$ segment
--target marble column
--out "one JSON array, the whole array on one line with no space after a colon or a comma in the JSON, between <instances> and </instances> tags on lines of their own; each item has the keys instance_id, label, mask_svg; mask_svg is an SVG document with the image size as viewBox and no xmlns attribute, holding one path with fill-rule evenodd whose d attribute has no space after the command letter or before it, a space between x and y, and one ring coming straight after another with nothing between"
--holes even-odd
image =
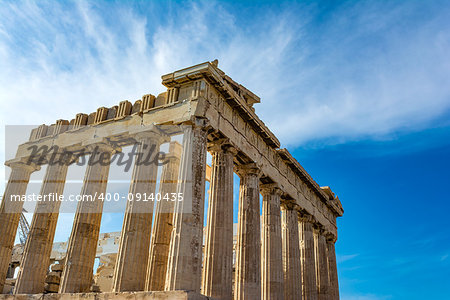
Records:
<instances>
[{"instance_id":1,"label":"marble column","mask_svg":"<svg viewBox=\"0 0 450 300\"><path fill-rule=\"evenodd\" d=\"M28 164L20 162L6 164L11 168L11 173L3 196L0 208L0 294L3 290L5 281L12 253L12 250L19 222L23 207L23 201L15 201L14 197L21 197L25 195L30 176L32 172L38 169L35 164Z\"/></svg>"},{"instance_id":2,"label":"marble column","mask_svg":"<svg viewBox=\"0 0 450 300\"><path fill-rule=\"evenodd\" d=\"M103 201L100 197L105 194L110 166L111 157L114 149L107 145L101 145L97 149L93 151L89 158L82 189L80 195L82 200L78 203L73 226L69 240L67 252L64 264L64 270L62 274L59 293L78 293L89 292L92 283L93 269L98 241L103 205Z\"/></svg>"},{"instance_id":3,"label":"marble column","mask_svg":"<svg viewBox=\"0 0 450 300\"><path fill-rule=\"evenodd\" d=\"M182 201L176 201L174 209L173 224L169 254L165 290L190 290L196 292L200 292L202 271L202 251L203 229L204 205L205 194L206 150L206 124L203 119L195 120L195 125L187 125L183 126L183 150L178 180L177 193L182 197Z\"/></svg>"},{"instance_id":4,"label":"marble column","mask_svg":"<svg viewBox=\"0 0 450 300\"><path fill-rule=\"evenodd\" d=\"M113 292L136 291L143 291L145 287L145 283L149 253L154 203L153 201L141 201L146 197L148 198L151 193L155 194L158 168L158 157L160 149L160 145L168 139L160 133L156 131L149 131L140 133L135 136L138 142L137 153L135 157L134 166L129 191L129 198L127 202L122 229L118 253L114 271L113 286Z\"/></svg>"},{"instance_id":5,"label":"marble column","mask_svg":"<svg viewBox=\"0 0 450 300\"><path fill-rule=\"evenodd\" d=\"M332 300L339 300L339 289L338 280L337 267L335 249L335 244L336 240L335 236L331 235L327 235L327 247L328 263L329 287L330 295L329 299Z\"/></svg>"},{"instance_id":6,"label":"marble column","mask_svg":"<svg viewBox=\"0 0 450 300\"><path fill-rule=\"evenodd\" d=\"M260 212L259 183L260 171L255 164L238 166L237 172L240 177L239 206L238 226L236 252L234 300L261 299L261 250L260 227Z\"/></svg>"},{"instance_id":7,"label":"marble column","mask_svg":"<svg viewBox=\"0 0 450 300\"><path fill-rule=\"evenodd\" d=\"M166 275L171 235L173 227L173 220L174 202L171 195L168 201L162 200L157 202L156 206L150 246L150 254L147 271L145 291L164 291ZM166 164L163 166L159 191L162 194L172 195L172 193L176 193L182 147L178 142L174 141L169 144L169 152L166 158Z\"/></svg>"},{"instance_id":8,"label":"marble column","mask_svg":"<svg viewBox=\"0 0 450 300\"><path fill-rule=\"evenodd\" d=\"M324 230L318 226L314 231L315 252L316 272L316 280L318 295L318 300L328 300L329 292L328 264L328 260L326 240L324 234Z\"/></svg>"},{"instance_id":9,"label":"marble column","mask_svg":"<svg viewBox=\"0 0 450 300\"><path fill-rule=\"evenodd\" d=\"M303 300L317 300L318 298L316 279L315 254L314 246L313 221L312 217L308 215L300 215L299 218L299 234L300 240L301 258L302 280L302 288Z\"/></svg>"},{"instance_id":10,"label":"marble column","mask_svg":"<svg viewBox=\"0 0 450 300\"><path fill-rule=\"evenodd\" d=\"M283 261L285 285L285 299L302 299L302 278L301 261L299 237L298 213L295 209L293 203L287 203L283 205L282 214L282 229L283 241L282 245L283 253Z\"/></svg>"},{"instance_id":11,"label":"marble column","mask_svg":"<svg viewBox=\"0 0 450 300\"><path fill-rule=\"evenodd\" d=\"M45 280L50 262L50 257L61 203L57 197L63 194L68 167L71 162L69 154L62 153L48 165L40 194L43 198L43 201L38 202L34 212L29 234L26 242L14 291L15 294L36 294L44 292ZM44 198L50 196L55 197L54 199Z\"/></svg>"},{"instance_id":12,"label":"marble column","mask_svg":"<svg viewBox=\"0 0 450 300\"><path fill-rule=\"evenodd\" d=\"M283 259L282 242L280 207L280 203L281 189L275 184L265 184L261 186L260 190L263 197L262 212L262 247L261 252L262 258L261 262L262 276L262 287L261 291L263 300L280 300L284 299L284 284Z\"/></svg>"},{"instance_id":13,"label":"marble column","mask_svg":"<svg viewBox=\"0 0 450 300\"><path fill-rule=\"evenodd\" d=\"M228 144L226 140L222 140L211 143L208 147L212 155L210 194L208 209L203 269L203 279L202 294L218 299L228 300L232 300L233 238L233 170L234 164L233 159L236 154L236 150Z\"/></svg>"}]
</instances>

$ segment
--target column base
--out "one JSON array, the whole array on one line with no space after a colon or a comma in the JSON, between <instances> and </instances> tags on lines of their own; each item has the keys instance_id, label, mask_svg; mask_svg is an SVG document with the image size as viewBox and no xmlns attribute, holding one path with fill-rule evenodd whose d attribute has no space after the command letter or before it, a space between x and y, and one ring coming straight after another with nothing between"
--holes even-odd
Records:
<instances>
[{"instance_id":1,"label":"column base","mask_svg":"<svg viewBox=\"0 0 450 300\"><path fill-rule=\"evenodd\" d=\"M166 300L170 299L177 300L214 300L214 298L208 297L192 291L156 291L154 292L120 292L116 293L112 292L98 293L66 293L60 294L56 293L40 294L20 294L14 295L4 294L0 294L0 300Z\"/></svg>"}]
</instances>

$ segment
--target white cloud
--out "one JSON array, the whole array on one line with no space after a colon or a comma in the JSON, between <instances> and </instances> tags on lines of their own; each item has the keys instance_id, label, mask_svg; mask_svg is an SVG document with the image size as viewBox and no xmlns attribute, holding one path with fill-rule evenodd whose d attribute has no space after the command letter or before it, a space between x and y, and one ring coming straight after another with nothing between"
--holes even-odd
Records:
<instances>
[{"instance_id":1,"label":"white cloud","mask_svg":"<svg viewBox=\"0 0 450 300\"><path fill-rule=\"evenodd\" d=\"M119 5L109 16L102 15L102 6L81 1L71 4L20 2L8 2L0 8L0 68L0 103L6 124L50 123L59 118L72 118L77 112L90 112L101 106L110 106L124 99L133 100L148 92L161 93L160 76L164 73L207 60L219 58L222 69L262 97L262 103L255 107L261 117L286 145L296 146L311 142L338 143L366 138L384 138L393 132L418 130L428 126L450 108L450 61L447 55L450 49L450 34L442 29L445 22L439 13L425 20L418 20L417 31L402 29L398 22L403 18L414 18L414 5L388 7L389 13L375 5L341 7L322 24L314 23L317 8L278 9L251 16L250 20L214 2L204 3L187 3L171 9L164 21Z\"/></svg>"},{"instance_id":2,"label":"white cloud","mask_svg":"<svg viewBox=\"0 0 450 300\"><path fill-rule=\"evenodd\" d=\"M336 258L338 264L351 260L354 258L359 256L359 254L340 255L338 254Z\"/></svg>"}]
</instances>

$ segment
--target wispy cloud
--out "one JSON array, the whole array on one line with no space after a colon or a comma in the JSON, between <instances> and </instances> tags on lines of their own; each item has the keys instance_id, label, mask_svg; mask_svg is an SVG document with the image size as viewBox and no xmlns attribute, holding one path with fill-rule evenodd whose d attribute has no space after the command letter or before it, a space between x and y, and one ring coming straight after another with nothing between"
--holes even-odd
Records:
<instances>
[{"instance_id":1,"label":"wispy cloud","mask_svg":"<svg viewBox=\"0 0 450 300\"><path fill-rule=\"evenodd\" d=\"M444 19L445 9L431 6L425 18L417 15L421 7L413 3L384 6L373 3L336 7L323 23L317 23L317 7L296 5L292 8L258 11L247 23L242 18L249 18L215 2L201 3L185 3L170 9L166 19L152 17L163 11L153 6L145 12L118 4L81 2L59 4L27 2L7 2L0 8L1 104L5 123L30 123L51 122L60 117L70 118L80 111L89 112L102 105L111 105L125 98L132 100L147 92L157 93L163 90L160 81L160 74L198 62L219 58L223 69L262 97L262 104L257 106L257 111L271 128L279 135L285 144L298 145L314 141L334 143L365 138L384 138L393 132L415 130L436 124L429 123L448 111L450 106L450 61L447 54L450 49L450 34L442 29L448 25L448 20ZM109 15L103 14L105 6L114 6L108 10Z\"/></svg>"},{"instance_id":2,"label":"wispy cloud","mask_svg":"<svg viewBox=\"0 0 450 300\"><path fill-rule=\"evenodd\" d=\"M339 264L352 259L360 255L358 254L343 255L339 255L339 253L336 258L337 259L337 263L339 263Z\"/></svg>"}]
</instances>

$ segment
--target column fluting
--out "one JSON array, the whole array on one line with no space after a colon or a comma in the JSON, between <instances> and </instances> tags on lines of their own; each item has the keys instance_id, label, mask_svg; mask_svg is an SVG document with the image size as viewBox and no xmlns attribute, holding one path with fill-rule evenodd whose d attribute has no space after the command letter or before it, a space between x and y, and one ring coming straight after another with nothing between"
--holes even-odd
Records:
<instances>
[{"instance_id":1,"label":"column fluting","mask_svg":"<svg viewBox=\"0 0 450 300\"><path fill-rule=\"evenodd\" d=\"M234 300L261 299L261 258L260 219L259 183L260 171L255 164L237 166L237 172L240 177L239 206L235 270L235 275Z\"/></svg>"},{"instance_id":2,"label":"column fluting","mask_svg":"<svg viewBox=\"0 0 450 300\"><path fill-rule=\"evenodd\" d=\"M263 197L262 212L262 246L261 253L262 257L261 261L262 279L262 300L280 300L284 299L284 283L283 260L282 242L282 232L280 208L280 203L281 189L275 184L265 184L260 186L260 191Z\"/></svg>"},{"instance_id":3,"label":"column fluting","mask_svg":"<svg viewBox=\"0 0 450 300\"><path fill-rule=\"evenodd\" d=\"M328 235L327 238L327 243L328 265L329 277L330 299L333 300L339 300L339 290L338 279L337 266L335 250L336 237L332 235Z\"/></svg>"},{"instance_id":4,"label":"column fluting","mask_svg":"<svg viewBox=\"0 0 450 300\"><path fill-rule=\"evenodd\" d=\"M195 120L196 124L183 126L183 150L178 181L177 192L183 199L182 201L176 201L174 209L173 224L169 254L165 290L190 290L196 292L200 292L202 271L202 252L203 230L205 187L206 157L206 138L207 134L204 120Z\"/></svg>"},{"instance_id":5,"label":"column fluting","mask_svg":"<svg viewBox=\"0 0 450 300\"><path fill-rule=\"evenodd\" d=\"M329 283L328 264L328 260L326 240L323 228L317 227L314 231L315 250L316 272L316 280L318 295L318 300L328 300L329 294Z\"/></svg>"},{"instance_id":6,"label":"column fluting","mask_svg":"<svg viewBox=\"0 0 450 300\"><path fill-rule=\"evenodd\" d=\"M156 203L155 214L150 246L150 252L145 290L148 291L163 291L165 286L165 281L166 277L169 251L172 230L173 228L173 221L174 201L170 200L162 200ZM182 146L178 142L174 141L169 144L169 154L165 158L167 162L163 167L161 175L161 179L159 191L162 194L169 194L176 193Z\"/></svg>"},{"instance_id":7,"label":"column fluting","mask_svg":"<svg viewBox=\"0 0 450 300\"><path fill-rule=\"evenodd\" d=\"M31 173L39 168L35 165L18 162L7 164L11 169L10 177L6 186L0 207L0 294L3 289L11 257L20 217L21 216L24 202L22 201L21 197L25 195ZM17 196L20 200L16 201Z\"/></svg>"},{"instance_id":8,"label":"column fluting","mask_svg":"<svg viewBox=\"0 0 450 300\"><path fill-rule=\"evenodd\" d=\"M76 293L89 292L92 283L93 269L98 241L103 206L103 202L99 197L105 193L106 189L111 158L114 149L107 145L101 145L91 153L88 163L83 185L80 195L82 200L78 203L73 226L71 234L69 239L68 248L64 264L64 268L61 279L60 289L59 293Z\"/></svg>"},{"instance_id":9,"label":"column fluting","mask_svg":"<svg viewBox=\"0 0 450 300\"><path fill-rule=\"evenodd\" d=\"M211 178L206 233L204 262L203 265L203 280L202 293L208 296L218 299L232 300L232 294L233 232L233 168L234 164L233 159L236 152L226 141L220 140L209 144L208 149L212 155Z\"/></svg>"},{"instance_id":10,"label":"column fluting","mask_svg":"<svg viewBox=\"0 0 450 300\"><path fill-rule=\"evenodd\" d=\"M282 225L283 241L282 245L283 253L283 261L285 285L285 299L302 299L302 279L301 258L299 238L299 234L298 213L295 209L293 203L285 203L282 207Z\"/></svg>"},{"instance_id":11,"label":"column fluting","mask_svg":"<svg viewBox=\"0 0 450 300\"><path fill-rule=\"evenodd\" d=\"M138 142L133 171L129 190L129 194L125 212L117 258L114 271L113 286L113 292L136 291L143 291L145 287L152 224L154 201L141 201L145 198L156 199L156 195L150 196L151 193L155 194L158 168L159 163L158 158L160 146L163 142L168 141L167 137L156 131L139 132L135 137Z\"/></svg>"},{"instance_id":12,"label":"column fluting","mask_svg":"<svg viewBox=\"0 0 450 300\"><path fill-rule=\"evenodd\" d=\"M299 233L300 241L301 257L302 279L302 288L303 300L317 300L318 298L316 279L315 254L314 246L313 221L312 217L308 215L300 215L299 218Z\"/></svg>"},{"instance_id":13,"label":"column fluting","mask_svg":"<svg viewBox=\"0 0 450 300\"><path fill-rule=\"evenodd\" d=\"M71 154L62 152L55 159L51 161L47 168L40 194L43 197L43 201L39 201L36 206L24 250L14 291L15 294L35 294L44 292L45 280L50 262L50 257L61 203L57 197L63 194L68 167L71 162ZM56 197L50 200L49 196Z\"/></svg>"}]
</instances>

